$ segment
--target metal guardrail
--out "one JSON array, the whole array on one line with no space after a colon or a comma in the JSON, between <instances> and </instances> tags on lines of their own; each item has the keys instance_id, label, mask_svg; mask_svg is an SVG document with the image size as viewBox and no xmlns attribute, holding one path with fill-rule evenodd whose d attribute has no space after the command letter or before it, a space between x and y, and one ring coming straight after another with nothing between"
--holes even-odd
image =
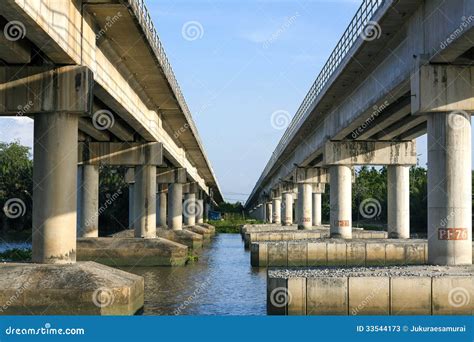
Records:
<instances>
[{"instance_id":1,"label":"metal guardrail","mask_svg":"<svg viewBox=\"0 0 474 342\"><path fill-rule=\"evenodd\" d=\"M324 88L336 69L337 69L359 36L378 8L382 5L385 0L364 0L325 64L320 73L311 87L279 142L264 170L262 174L263 176L267 174L284 149L289 140L297 130L300 121L308 115L309 110L317 100L318 96Z\"/></svg>"}]
</instances>

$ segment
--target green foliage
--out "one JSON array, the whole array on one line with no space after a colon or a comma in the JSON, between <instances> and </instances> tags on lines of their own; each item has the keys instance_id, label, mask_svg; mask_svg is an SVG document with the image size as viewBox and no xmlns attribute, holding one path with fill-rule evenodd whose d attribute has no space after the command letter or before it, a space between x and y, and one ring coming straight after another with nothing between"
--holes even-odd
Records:
<instances>
[{"instance_id":1,"label":"green foliage","mask_svg":"<svg viewBox=\"0 0 474 342\"><path fill-rule=\"evenodd\" d=\"M193 253L193 251L189 250L188 253L186 263L193 263L198 261L199 259L198 255Z\"/></svg>"},{"instance_id":2,"label":"green foliage","mask_svg":"<svg viewBox=\"0 0 474 342\"><path fill-rule=\"evenodd\" d=\"M31 158L30 148L21 145L17 142L9 143L0 142L0 205L2 209L7 201L13 199L18 199L25 204L24 208L23 215L17 218L8 218L2 210L0 217L1 227L5 230L13 230L17 231L31 228L32 214L32 197L33 185L32 176L33 164Z\"/></svg>"},{"instance_id":3,"label":"green foliage","mask_svg":"<svg viewBox=\"0 0 474 342\"><path fill-rule=\"evenodd\" d=\"M226 219L219 221L209 221L209 224L213 225L216 229L217 234L218 233L239 233L240 231L240 226L246 224L253 224L264 223L259 221L248 219L237 218L235 219Z\"/></svg>"},{"instance_id":4,"label":"green foliage","mask_svg":"<svg viewBox=\"0 0 474 342\"><path fill-rule=\"evenodd\" d=\"M20 249L14 248L1 253L0 254L0 259L2 262L9 261L15 262L24 261L30 261L32 256L32 252L31 249Z\"/></svg>"}]
</instances>

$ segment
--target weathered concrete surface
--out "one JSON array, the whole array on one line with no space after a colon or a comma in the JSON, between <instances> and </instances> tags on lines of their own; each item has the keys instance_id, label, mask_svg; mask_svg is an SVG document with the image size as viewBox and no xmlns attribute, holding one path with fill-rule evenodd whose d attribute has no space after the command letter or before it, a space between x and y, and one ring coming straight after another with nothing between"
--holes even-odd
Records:
<instances>
[{"instance_id":1,"label":"weathered concrete surface","mask_svg":"<svg viewBox=\"0 0 474 342\"><path fill-rule=\"evenodd\" d=\"M144 279L139 276L93 262L78 262L70 265L55 265L6 263L0 265L0 315L133 315L144 305Z\"/></svg>"},{"instance_id":2,"label":"weathered concrete surface","mask_svg":"<svg viewBox=\"0 0 474 342\"><path fill-rule=\"evenodd\" d=\"M254 225L242 225L240 228L240 232L242 236L243 239L246 233L260 232L277 231L293 231L298 229L297 225L295 224L287 226L278 225L270 224L258 224Z\"/></svg>"},{"instance_id":3,"label":"weathered concrete surface","mask_svg":"<svg viewBox=\"0 0 474 342\"><path fill-rule=\"evenodd\" d=\"M319 241L315 239L314 240L271 242L260 242L251 244L251 263L253 267L318 266L344 266L348 265L365 266L371 266L425 264L427 260L427 240L353 240L323 239Z\"/></svg>"},{"instance_id":4,"label":"weathered concrete surface","mask_svg":"<svg viewBox=\"0 0 474 342\"><path fill-rule=\"evenodd\" d=\"M284 231L273 231L249 233L244 233L244 242L245 248L249 248L250 245L255 242L270 241L295 241L313 239L328 238L330 235L329 227L321 228L314 227L310 230ZM352 236L356 239L382 239L387 238L388 234L384 231L375 231L363 230L359 228L353 228Z\"/></svg>"},{"instance_id":5,"label":"weathered concrete surface","mask_svg":"<svg viewBox=\"0 0 474 342\"><path fill-rule=\"evenodd\" d=\"M198 226L201 226L208 229L211 233L213 235L215 235L216 230L214 226L208 223L199 223Z\"/></svg>"},{"instance_id":6,"label":"weathered concrete surface","mask_svg":"<svg viewBox=\"0 0 474 342\"><path fill-rule=\"evenodd\" d=\"M402 267L352 267L340 268L323 267L304 269L277 269L268 271L267 284L267 313L271 315L406 315L474 315L474 266L451 267L447 266L404 266Z\"/></svg>"},{"instance_id":7,"label":"weathered concrete surface","mask_svg":"<svg viewBox=\"0 0 474 342\"><path fill-rule=\"evenodd\" d=\"M139 239L137 238L81 238L77 240L77 259L83 261L93 261L112 266L181 266L186 264L188 252L188 247L175 242L160 238Z\"/></svg>"},{"instance_id":8,"label":"weathered concrete surface","mask_svg":"<svg viewBox=\"0 0 474 342\"><path fill-rule=\"evenodd\" d=\"M156 237L157 237L171 241L184 245L192 249L201 249L203 245L203 239L202 235L186 230L179 231L160 228L156 228ZM133 238L134 234L133 230L128 229L114 234L110 236L113 238Z\"/></svg>"},{"instance_id":9,"label":"weathered concrete surface","mask_svg":"<svg viewBox=\"0 0 474 342\"><path fill-rule=\"evenodd\" d=\"M214 235L212 231L209 229L202 226L185 226L184 229L197 234L201 235L204 243L209 242L212 236Z\"/></svg>"}]
</instances>

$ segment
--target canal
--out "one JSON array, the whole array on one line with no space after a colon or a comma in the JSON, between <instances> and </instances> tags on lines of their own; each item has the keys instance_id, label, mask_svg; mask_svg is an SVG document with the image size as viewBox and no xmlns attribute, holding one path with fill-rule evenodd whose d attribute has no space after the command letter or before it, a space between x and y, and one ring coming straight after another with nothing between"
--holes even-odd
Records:
<instances>
[{"instance_id":1,"label":"canal","mask_svg":"<svg viewBox=\"0 0 474 342\"><path fill-rule=\"evenodd\" d=\"M210 245L205 247L199 255L199 260L184 267L168 267L128 268L124 270L143 276L145 280L145 300L144 315L266 315L266 269L257 270L250 267L250 259L249 252L244 250L243 242L239 234L217 234L213 239Z\"/></svg>"}]
</instances>

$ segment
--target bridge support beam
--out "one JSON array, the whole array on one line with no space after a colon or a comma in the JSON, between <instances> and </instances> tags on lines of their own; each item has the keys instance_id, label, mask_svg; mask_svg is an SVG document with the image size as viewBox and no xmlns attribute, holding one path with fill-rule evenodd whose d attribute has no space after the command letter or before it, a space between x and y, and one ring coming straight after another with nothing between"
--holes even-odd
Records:
<instances>
[{"instance_id":1,"label":"bridge support beam","mask_svg":"<svg viewBox=\"0 0 474 342\"><path fill-rule=\"evenodd\" d=\"M330 167L330 236L336 238L352 239L352 170L350 166L344 165L334 165Z\"/></svg>"},{"instance_id":2,"label":"bridge support beam","mask_svg":"<svg viewBox=\"0 0 474 342\"><path fill-rule=\"evenodd\" d=\"M158 184L157 205L158 212L157 217L157 227L164 227L164 228L168 227L167 222L167 195L168 185L166 184Z\"/></svg>"},{"instance_id":3,"label":"bridge support beam","mask_svg":"<svg viewBox=\"0 0 474 342\"><path fill-rule=\"evenodd\" d=\"M135 167L134 207L134 211L136 218L134 226L135 228L135 237L148 238L156 238L156 166L152 165L140 165Z\"/></svg>"},{"instance_id":4,"label":"bridge support beam","mask_svg":"<svg viewBox=\"0 0 474 342\"><path fill-rule=\"evenodd\" d=\"M399 165L389 165L387 168L387 176L388 180L387 189L388 215L388 237L396 239L410 239L410 217L409 182L409 166Z\"/></svg>"},{"instance_id":5,"label":"bridge support beam","mask_svg":"<svg viewBox=\"0 0 474 342\"><path fill-rule=\"evenodd\" d=\"M312 202L312 225L316 227L318 227L322 225L322 195L325 191L325 185L326 184L323 183L319 184L315 184L313 185Z\"/></svg>"},{"instance_id":6,"label":"bridge support beam","mask_svg":"<svg viewBox=\"0 0 474 342\"><path fill-rule=\"evenodd\" d=\"M78 174L79 178L78 201L78 212L79 218L78 237L98 237L99 223L99 167L96 165L90 165L86 164L86 165L79 166Z\"/></svg>"}]
</instances>

